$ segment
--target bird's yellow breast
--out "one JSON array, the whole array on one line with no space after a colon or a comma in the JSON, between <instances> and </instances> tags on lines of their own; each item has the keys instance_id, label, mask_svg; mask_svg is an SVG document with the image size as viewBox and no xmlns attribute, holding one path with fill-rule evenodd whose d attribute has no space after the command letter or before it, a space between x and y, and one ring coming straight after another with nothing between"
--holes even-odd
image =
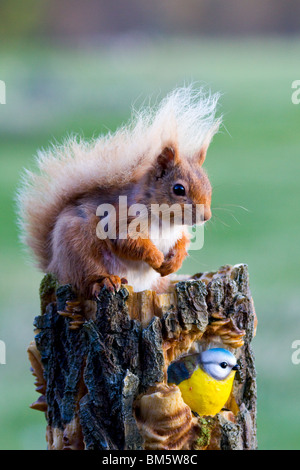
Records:
<instances>
[{"instance_id":1,"label":"bird's yellow breast","mask_svg":"<svg viewBox=\"0 0 300 470\"><path fill-rule=\"evenodd\" d=\"M228 377L224 380L219 381L214 379L200 368L197 368L190 378L182 381L178 386L181 391L183 399L185 402L192 410L200 415L214 415L221 411L229 397L232 387L235 374L235 371L231 371Z\"/></svg>"}]
</instances>

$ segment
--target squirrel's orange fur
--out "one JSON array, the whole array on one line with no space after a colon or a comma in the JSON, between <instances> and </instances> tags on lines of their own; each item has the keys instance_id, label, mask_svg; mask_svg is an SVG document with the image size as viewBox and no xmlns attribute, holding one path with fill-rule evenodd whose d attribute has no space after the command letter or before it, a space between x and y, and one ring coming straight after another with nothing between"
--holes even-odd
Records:
<instances>
[{"instance_id":1,"label":"squirrel's orange fur","mask_svg":"<svg viewBox=\"0 0 300 470\"><path fill-rule=\"evenodd\" d=\"M208 146L219 125L219 120L215 120L215 110L218 96L205 95L202 91L196 92L190 87L176 90L164 99L158 107L144 109L135 115L131 122L114 133L97 139L89 144L72 139L61 147L53 147L49 152L40 152L38 159L40 173L26 172L24 179L24 185L19 194L20 215L22 236L37 258L41 269L56 275L60 283L71 283L84 295L96 295L103 285L117 290L123 277L137 290L158 287L160 278L178 270L187 254L188 236L184 225L174 226L167 240L151 239L150 234L145 238L119 238L117 225L117 238L100 240L96 233L99 218L96 214L98 206L105 203L113 205L118 213L118 196L127 196L128 206L141 203L150 209L151 204L191 204L193 208L198 204L204 204L204 221L210 218L211 187L207 176L202 167ZM179 182L187 190L184 196L175 195L172 189ZM132 220L128 217L127 224Z\"/></svg>"}]
</instances>

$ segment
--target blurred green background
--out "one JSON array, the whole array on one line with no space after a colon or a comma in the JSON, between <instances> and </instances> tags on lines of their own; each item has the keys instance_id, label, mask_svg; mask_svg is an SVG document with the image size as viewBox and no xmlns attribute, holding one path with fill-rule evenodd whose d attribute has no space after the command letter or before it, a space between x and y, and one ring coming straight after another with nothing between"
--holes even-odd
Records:
<instances>
[{"instance_id":1,"label":"blurred green background","mask_svg":"<svg viewBox=\"0 0 300 470\"><path fill-rule=\"evenodd\" d=\"M89 138L114 129L129 118L131 104L137 105L150 96L155 100L176 86L192 82L222 93L220 112L224 115L224 126L211 145L205 165L213 185L213 218L206 226L204 248L185 261L182 272L189 273L215 269L224 264L248 263L251 285L259 322L257 336L253 343L258 375L258 441L260 449L300 449L300 367L291 362L293 340L300 339L299 242L300 105L292 104L292 81L300 79L299 60L300 43L299 28L299 2L261 2L217 1L155 2L143 5L133 0L126 2L89 2L89 9L83 1L31 1L0 1L0 79L6 82L6 105L0 105L0 172L1 236L0 339L6 343L6 364L0 366L0 449L45 449L45 420L42 413L30 410L29 405L37 398L25 350L33 337L33 319L39 312L38 286L42 276L29 262L18 240L14 199L23 167L32 167L36 150L75 132Z\"/></svg>"}]
</instances>

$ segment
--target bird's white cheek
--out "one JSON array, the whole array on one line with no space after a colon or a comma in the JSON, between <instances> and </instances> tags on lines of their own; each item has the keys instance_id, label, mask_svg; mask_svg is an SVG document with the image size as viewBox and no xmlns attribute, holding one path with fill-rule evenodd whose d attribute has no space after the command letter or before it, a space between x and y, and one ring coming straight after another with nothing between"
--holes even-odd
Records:
<instances>
[{"instance_id":1,"label":"bird's white cheek","mask_svg":"<svg viewBox=\"0 0 300 470\"><path fill-rule=\"evenodd\" d=\"M216 380L223 380L227 378L230 372L231 371L227 368L225 369L221 368L219 364L208 364L204 366L205 371Z\"/></svg>"}]
</instances>

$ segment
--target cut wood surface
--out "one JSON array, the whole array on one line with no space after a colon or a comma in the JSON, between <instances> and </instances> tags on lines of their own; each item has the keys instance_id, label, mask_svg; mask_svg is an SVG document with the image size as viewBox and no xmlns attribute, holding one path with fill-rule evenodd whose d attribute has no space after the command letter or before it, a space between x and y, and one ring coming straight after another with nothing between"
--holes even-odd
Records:
<instances>
[{"instance_id":1,"label":"cut wood surface","mask_svg":"<svg viewBox=\"0 0 300 470\"><path fill-rule=\"evenodd\" d=\"M251 344L256 328L256 317L250 291L247 265L224 266L215 272L198 274L188 279L174 280L168 292L164 294L147 291L135 293L130 286L124 285L116 295L103 288L97 301L78 299L71 285L59 286L51 275L45 276L40 287L41 314L35 318L35 338L28 348L28 354L36 380L35 384L40 396L30 407L44 412L47 420L46 440L49 449L125 450L132 449L256 449L256 375ZM207 347L211 344L222 344L236 355L240 368L236 375L231 395L225 407L217 416L196 417L184 402L177 385L168 385L166 371L170 362L187 353L196 350L198 343Z\"/></svg>"}]
</instances>

